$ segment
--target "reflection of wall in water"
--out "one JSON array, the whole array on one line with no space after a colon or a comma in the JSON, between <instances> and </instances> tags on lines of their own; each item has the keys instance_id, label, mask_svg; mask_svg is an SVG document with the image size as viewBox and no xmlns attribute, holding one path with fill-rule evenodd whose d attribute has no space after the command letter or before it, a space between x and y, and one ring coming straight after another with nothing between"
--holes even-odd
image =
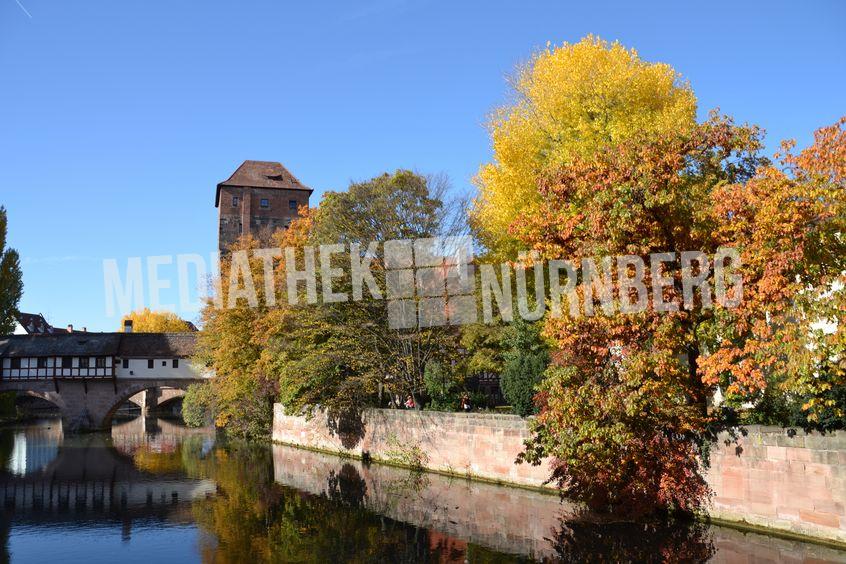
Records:
<instances>
[{"instance_id":1,"label":"reflection of wall in water","mask_svg":"<svg viewBox=\"0 0 846 564\"><path fill-rule=\"evenodd\" d=\"M357 496L365 508L393 519L429 529L502 552L540 557L553 557L553 548L549 541L563 516L572 506L560 502L557 496L519 488L507 488L491 484L428 473L421 473L379 464L364 466L361 462L275 444L273 448L275 481L317 495L323 495L350 504Z\"/></svg>"},{"instance_id":2,"label":"reflection of wall in water","mask_svg":"<svg viewBox=\"0 0 846 564\"><path fill-rule=\"evenodd\" d=\"M461 550L464 541L502 552L552 560L557 560L555 540L563 525L562 520L573 506L561 503L557 496L519 488L500 486L429 473L416 473L410 470L377 464L363 465L361 461L274 444L273 451L275 481L284 485L312 494L325 496L337 503L358 505L394 520L429 529L431 543L441 543ZM709 561L717 564L755 561L778 562L843 562L845 553L828 547L718 527L710 527L717 553ZM577 538L583 558L572 561L590 559L594 545L584 546L589 541L603 546L615 541L614 527L597 529L593 535ZM683 538L676 543L668 541L662 546L677 549L679 553L669 552L682 561L688 547ZM637 547L642 539L629 536L620 546ZM665 555L664 561L674 561L674 557Z\"/></svg>"},{"instance_id":3,"label":"reflection of wall in water","mask_svg":"<svg viewBox=\"0 0 846 564\"><path fill-rule=\"evenodd\" d=\"M25 428L14 432L12 452L6 465L6 470L12 474L20 476L41 471L49 465L56 457L62 436L61 426L57 421L53 424L45 423Z\"/></svg>"}]
</instances>

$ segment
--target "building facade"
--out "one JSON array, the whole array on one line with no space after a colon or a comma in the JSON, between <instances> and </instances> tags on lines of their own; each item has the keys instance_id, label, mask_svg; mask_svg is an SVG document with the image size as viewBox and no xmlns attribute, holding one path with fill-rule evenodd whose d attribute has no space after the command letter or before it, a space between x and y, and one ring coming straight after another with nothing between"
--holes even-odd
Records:
<instances>
[{"instance_id":1,"label":"building facade","mask_svg":"<svg viewBox=\"0 0 846 564\"><path fill-rule=\"evenodd\" d=\"M304 185L278 162L256 161L247 160L227 180L217 184L215 206L219 209L218 244L219 251L224 254L242 234L249 233L258 238L267 238L274 230L287 228L293 219L297 217L301 207L308 207L312 189Z\"/></svg>"},{"instance_id":2,"label":"building facade","mask_svg":"<svg viewBox=\"0 0 846 564\"><path fill-rule=\"evenodd\" d=\"M74 334L63 331L48 335L16 335L0 338L0 383L29 380L81 380L152 379L191 380L211 376L198 370L191 363L196 341L196 333L100 333Z\"/></svg>"}]
</instances>

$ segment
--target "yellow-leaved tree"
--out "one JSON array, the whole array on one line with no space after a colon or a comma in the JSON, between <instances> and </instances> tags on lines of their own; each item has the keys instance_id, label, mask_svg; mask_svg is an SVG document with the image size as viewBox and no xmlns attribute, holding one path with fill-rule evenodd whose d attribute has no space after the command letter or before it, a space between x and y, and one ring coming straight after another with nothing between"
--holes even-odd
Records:
<instances>
[{"instance_id":1,"label":"yellow-leaved tree","mask_svg":"<svg viewBox=\"0 0 846 564\"><path fill-rule=\"evenodd\" d=\"M519 213L541 207L537 182L545 172L569 164L574 158L587 158L601 147L646 134L658 137L694 127L696 114L696 98L690 87L673 68L666 64L644 62L635 50L630 50L615 42L610 44L594 36L588 36L577 43L551 46L535 54L529 63L519 69L512 86L515 94L513 103L495 111L488 121L493 147L493 161L482 166L475 180L479 192L471 214L472 223L480 239L494 255L510 259L516 248L516 239L508 232Z\"/></svg>"},{"instance_id":2,"label":"yellow-leaved tree","mask_svg":"<svg viewBox=\"0 0 846 564\"><path fill-rule=\"evenodd\" d=\"M144 308L123 316L120 327L122 331L124 323L127 319L133 320L133 331L144 333L167 332L188 332L194 330L190 324L173 313L168 311L155 311L148 308Z\"/></svg>"}]
</instances>

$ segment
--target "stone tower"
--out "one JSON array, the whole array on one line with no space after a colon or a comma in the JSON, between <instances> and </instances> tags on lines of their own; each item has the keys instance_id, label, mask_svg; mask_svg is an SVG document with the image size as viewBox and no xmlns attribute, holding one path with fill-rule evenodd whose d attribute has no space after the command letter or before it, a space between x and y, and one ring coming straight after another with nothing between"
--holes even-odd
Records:
<instances>
[{"instance_id":1,"label":"stone tower","mask_svg":"<svg viewBox=\"0 0 846 564\"><path fill-rule=\"evenodd\" d=\"M297 217L299 206L308 206L312 189L305 186L282 165L277 162L255 161L247 160L226 180L217 185L215 205L219 210L219 252L224 253L244 232L260 237L280 228L287 228L293 218Z\"/></svg>"}]
</instances>

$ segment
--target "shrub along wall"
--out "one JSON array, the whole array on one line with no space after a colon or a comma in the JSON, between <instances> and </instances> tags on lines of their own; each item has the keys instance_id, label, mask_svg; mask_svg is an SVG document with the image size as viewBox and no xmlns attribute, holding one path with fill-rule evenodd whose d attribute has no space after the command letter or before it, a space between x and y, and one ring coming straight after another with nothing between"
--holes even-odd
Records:
<instances>
[{"instance_id":1,"label":"shrub along wall","mask_svg":"<svg viewBox=\"0 0 846 564\"><path fill-rule=\"evenodd\" d=\"M711 513L712 517L825 539L846 542L846 431L827 434L797 432L792 438L784 428L748 426L746 435L731 443L725 433L711 450L708 480L714 491ZM276 404L274 414L273 441L359 457L365 453L374 459L524 486L542 487L550 472L548 463L538 467L513 463L528 435L526 420L512 415L371 409L364 412L361 422L335 422L320 412L310 419L285 415L281 405Z\"/></svg>"}]
</instances>

